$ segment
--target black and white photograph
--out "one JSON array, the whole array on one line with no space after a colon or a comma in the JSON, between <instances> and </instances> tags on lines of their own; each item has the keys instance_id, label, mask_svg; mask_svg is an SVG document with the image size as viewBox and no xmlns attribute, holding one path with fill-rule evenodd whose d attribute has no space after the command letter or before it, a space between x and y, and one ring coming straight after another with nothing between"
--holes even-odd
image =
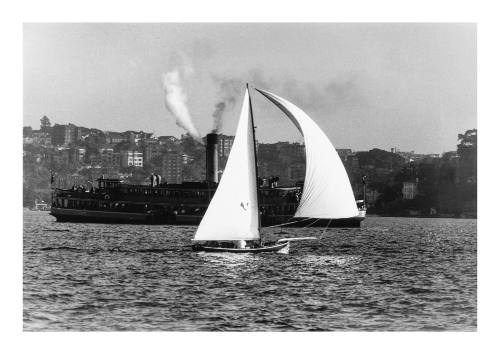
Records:
<instances>
[{"instance_id":1,"label":"black and white photograph","mask_svg":"<svg viewBox=\"0 0 500 354\"><path fill-rule=\"evenodd\" d=\"M478 335L478 219L478 161L478 111L478 23L474 21L270 21L220 20L210 21L73 21L22 20L18 48L22 51L21 114L14 129L22 130L22 208L11 211L22 218L21 250L22 278L17 280L21 310L17 311L23 336L93 332L151 332L210 337L221 332L239 333L237 345L252 345L258 333L303 335L313 332L335 335L381 332L394 334L459 333L464 337ZM495 189L494 175L480 182ZM482 161L492 165L495 158L486 156Z\"/></svg>"},{"instance_id":2,"label":"black and white photograph","mask_svg":"<svg viewBox=\"0 0 500 354\"><path fill-rule=\"evenodd\" d=\"M474 24L335 24L331 23L247 24L43 24L24 24L23 214L24 218L24 330L309 331L361 330L408 331L451 330L472 331L476 330L476 172L477 150L476 99L476 28Z\"/></svg>"}]
</instances>

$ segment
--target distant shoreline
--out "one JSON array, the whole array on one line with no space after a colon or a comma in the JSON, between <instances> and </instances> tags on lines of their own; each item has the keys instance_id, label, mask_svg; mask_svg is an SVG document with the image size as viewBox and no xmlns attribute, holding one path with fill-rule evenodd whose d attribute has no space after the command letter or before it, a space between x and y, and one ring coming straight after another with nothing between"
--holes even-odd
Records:
<instances>
[{"instance_id":1,"label":"distant shoreline","mask_svg":"<svg viewBox=\"0 0 500 354\"><path fill-rule=\"evenodd\" d=\"M439 219L473 219L477 220L477 215L476 217L472 216L457 216L445 215L447 216L441 215L434 216L424 215L397 215L391 214L393 215L383 214L371 214L367 213L366 218L375 217L380 217L382 218L387 217L391 217L412 218L418 218Z\"/></svg>"}]
</instances>

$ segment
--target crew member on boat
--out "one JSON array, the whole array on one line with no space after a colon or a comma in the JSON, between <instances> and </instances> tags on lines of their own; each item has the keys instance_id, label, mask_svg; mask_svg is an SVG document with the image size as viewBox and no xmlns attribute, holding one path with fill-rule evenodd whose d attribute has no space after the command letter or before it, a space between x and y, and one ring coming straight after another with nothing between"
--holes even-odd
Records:
<instances>
[{"instance_id":1,"label":"crew member on boat","mask_svg":"<svg viewBox=\"0 0 500 354\"><path fill-rule=\"evenodd\" d=\"M243 249L247 248L246 247L246 241L244 240L240 240L236 241L236 248Z\"/></svg>"}]
</instances>

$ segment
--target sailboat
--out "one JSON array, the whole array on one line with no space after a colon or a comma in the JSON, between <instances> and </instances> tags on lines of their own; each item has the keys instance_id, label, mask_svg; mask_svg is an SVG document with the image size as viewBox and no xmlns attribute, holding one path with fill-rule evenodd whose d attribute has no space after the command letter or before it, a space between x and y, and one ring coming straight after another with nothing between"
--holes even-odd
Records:
<instances>
[{"instance_id":1,"label":"sailboat","mask_svg":"<svg viewBox=\"0 0 500 354\"><path fill-rule=\"evenodd\" d=\"M260 228L260 219L258 207L257 186L257 171L255 137L251 100L247 84L239 121L233 144L226 164L225 171L220 180L218 187L194 236L192 247L194 251L248 253L273 252L288 253L290 244L288 240L283 239L273 243L264 243L261 237Z\"/></svg>"},{"instance_id":2,"label":"sailboat","mask_svg":"<svg viewBox=\"0 0 500 354\"><path fill-rule=\"evenodd\" d=\"M260 232L260 217L257 196L257 171L255 137L251 100L247 86L235 138L224 172L216 192L196 232L193 242L193 249L216 252L275 252L288 253L290 242L316 238L310 237L283 238L273 243L264 244ZM334 147L326 135L308 115L297 106L283 98L265 90L254 88L278 107L292 122L303 135L306 153L306 174L301 198L292 223L317 222L328 222L327 227L334 220L352 220L360 216L347 173Z\"/></svg>"},{"instance_id":3,"label":"sailboat","mask_svg":"<svg viewBox=\"0 0 500 354\"><path fill-rule=\"evenodd\" d=\"M331 223L344 224L358 223L366 216L358 209L347 173L339 156L332 143L321 129L304 111L284 98L264 90L255 88L260 93L279 108L287 116L300 132L304 139L306 154L306 174L301 198L292 222L297 226L310 225L314 223L329 227Z\"/></svg>"}]
</instances>

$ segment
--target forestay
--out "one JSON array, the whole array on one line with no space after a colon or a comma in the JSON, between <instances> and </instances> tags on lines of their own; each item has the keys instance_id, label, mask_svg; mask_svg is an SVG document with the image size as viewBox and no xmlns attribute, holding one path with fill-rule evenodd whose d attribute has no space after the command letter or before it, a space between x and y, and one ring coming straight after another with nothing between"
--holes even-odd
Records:
<instances>
[{"instance_id":1,"label":"forestay","mask_svg":"<svg viewBox=\"0 0 500 354\"><path fill-rule=\"evenodd\" d=\"M359 215L352 189L345 169L334 147L326 135L308 115L292 103L272 93L262 90L256 89L284 112L303 135L306 152L306 173L303 192L295 217L326 218L336 219L353 217Z\"/></svg>"},{"instance_id":2,"label":"forestay","mask_svg":"<svg viewBox=\"0 0 500 354\"><path fill-rule=\"evenodd\" d=\"M247 88L244 98L240 118L231 151L223 174L217 189L201 222L194 237L194 241L215 240L219 241L228 240L259 240L259 233L256 174L253 128L249 113L249 96Z\"/></svg>"}]
</instances>

